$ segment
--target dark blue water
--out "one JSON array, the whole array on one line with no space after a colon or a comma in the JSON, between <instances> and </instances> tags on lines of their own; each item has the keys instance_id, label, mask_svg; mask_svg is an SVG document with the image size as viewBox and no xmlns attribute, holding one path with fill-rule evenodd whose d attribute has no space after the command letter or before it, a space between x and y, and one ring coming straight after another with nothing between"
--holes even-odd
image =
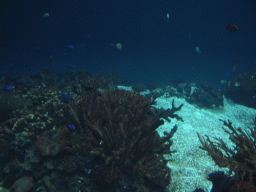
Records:
<instances>
[{"instance_id":1,"label":"dark blue water","mask_svg":"<svg viewBox=\"0 0 256 192\"><path fill-rule=\"evenodd\" d=\"M125 0L121 1L107 0L60 0L14 1L5 2L5 6L1 6L0 68L0 78L8 73L13 72L20 74L30 74L42 69L48 69L54 74L65 71L70 70L70 66L94 73L106 73L115 69L132 82L141 82L147 85L153 83L161 85L167 85L174 79L180 78L186 81L202 82L220 87L220 80L232 80L238 73L255 70L256 60L256 33L256 2L251 0L227 0L223 1L207 0L141 0L131 1ZM235 23L239 29L235 32L228 31L224 23ZM116 50L111 44L122 43L122 51ZM54 58L54 65L49 65L49 58L52 54ZM196 52L196 47L200 47L201 53ZM49 13L49 17L44 17L44 13ZM165 17L169 12L169 22Z\"/></svg>"}]
</instances>

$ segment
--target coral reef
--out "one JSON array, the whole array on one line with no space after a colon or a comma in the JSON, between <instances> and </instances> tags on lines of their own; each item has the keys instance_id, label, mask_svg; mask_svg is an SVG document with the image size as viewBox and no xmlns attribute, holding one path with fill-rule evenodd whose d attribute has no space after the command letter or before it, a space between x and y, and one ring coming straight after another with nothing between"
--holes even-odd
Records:
<instances>
[{"instance_id":1,"label":"coral reef","mask_svg":"<svg viewBox=\"0 0 256 192\"><path fill-rule=\"evenodd\" d=\"M206 135L206 139L202 138L197 132L197 134L202 145L200 148L208 152L208 153L219 167L225 167L229 168L229 176L233 171L235 174L235 179L236 183L231 187L231 191L241 191L242 189L247 192L251 191L249 189L245 189L242 184L247 183L246 185L255 191L256 177L256 150L255 146L256 132L256 119L253 119L253 123L254 127L250 128L250 132L248 131L244 131L240 128L234 128L229 120L228 122L221 120L228 129L224 128L223 129L226 133L230 135L230 140L236 145L234 150L228 148L226 144L223 140L218 138L213 138L218 142L214 142Z\"/></svg>"},{"instance_id":2,"label":"coral reef","mask_svg":"<svg viewBox=\"0 0 256 192\"><path fill-rule=\"evenodd\" d=\"M37 149L41 154L42 155L55 155L61 150L58 144L60 132L57 130L48 130L50 131L43 132L37 139L35 143L35 145Z\"/></svg>"},{"instance_id":3,"label":"coral reef","mask_svg":"<svg viewBox=\"0 0 256 192\"><path fill-rule=\"evenodd\" d=\"M219 107L223 107L223 98L224 92L221 90L205 84L187 83L180 79L177 79L173 81L172 86L167 86L165 90L164 91L164 95L167 96L175 96L183 98L185 98L186 101L191 104L196 104L198 107L203 108L215 109Z\"/></svg>"},{"instance_id":4,"label":"coral reef","mask_svg":"<svg viewBox=\"0 0 256 192\"><path fill-rule=\"evenodd\" d=\"M208 85L200 84L201 85L194 84L190 84L184 87L185 97L186 101L192 104L196 104L199 107L206 108L210 108L214 109L219 107L223 107L223 91L222 91L219 89L214 88Z\"/></svg>"},{"instance_id":5,"label":"coral reef","mask_svg":"<svg viewBox=\"0 0 256 192\"><path fill-rule=\"evenodd\" d=\"M236 77L234 81L230 82L226 82L225 85L226 91L225 96L230 99L231 99L235 102L249 107L256 108L256 75L255 71L254 73L247 72L249 73L241 73ZM243 95L243 97L240 96Z\"/></svg>"},{"instance_id":6,"label":"coral reef","mask_svg":"<svg viewBox=\"0 0 256 192\"><path fill-rule=\"evenodd\" d=\"M166 165L166 161L163 154L171 154L170 147L173 143L170 139L178 127L174 128L171 133L162 138L158 134L155 130L164 122L157 116L149 114L150 108L150 103L146 98L135 93L122 90L116 90L114 91L108 91L100 93L96 91L84 94L83 100L76 106L68 105L67 110L68 119L76 128L76 132L69 141L72 145L68 145L69 151L74 151L82 153L91 153L100 162L100 166L94 167L94 172L96 176L96 181L101 185L108 188L116 187L118 188L125 183L126 187L132 189L137 188L141 185L151 184L160 187L165 187L169 185L170 181L170 170Z\"/></svg>"},{"instance_id":7,"label":"coral reef","mask_svg":"<svg viewBox=\"0 0 256 192\"><path fill-rule=\"evenodd\" d=\"M163 137L160 137L156 130L163 122L159 117L172 118L180 118L173 114L183 106L176 108L173 102L173 109L166 112L151 108L152 102L137 93L120 90L116 90L111 80L119 75L113 75L108 79L100 75L94 75L77 70L64 73L53 76L45 69L33 75L21 77L11 74L0 80L0 87L14 85L14 89L7 93L15 96L9 98L11 102L19 95L20 105L0 110L9 110L8 114L0 125L0 176L2 187L17 191L21 190L38 191L87 191L94 192L106 190L113 191L141 191L148 192L163 191L170 183L170 169L167 165L171 154L170 147L173 143L171 139L177 128L170 129L170 133L165 132ZM24 179L24 190L16 185L23 179Z\"/></svg>"},{"instance_id":8,"label":"coral reef","mask_svg":"<svg viewBox=\"0 0 256 192\"><path fill-rule=\"evenodd\" d=\"M22 95L16 92L10 92L8 93L4 93L0 95L0 122L2 122L10 118L9 115L14 111L18 109L24 108L22 107L25 106L27 101Z\"/></svg>"},{"instance_id":9,"label":"coral reef","mask_svg":"<svg viewBox=\"0 0 256 192\"><path fill-rule=\"evenodd\" d=\"M30 190L33 186L33 178L29 176L25 176L21 178L14 182L11 188L15 191L13 192L26 192Z\"/></svg>"}]
</instances>

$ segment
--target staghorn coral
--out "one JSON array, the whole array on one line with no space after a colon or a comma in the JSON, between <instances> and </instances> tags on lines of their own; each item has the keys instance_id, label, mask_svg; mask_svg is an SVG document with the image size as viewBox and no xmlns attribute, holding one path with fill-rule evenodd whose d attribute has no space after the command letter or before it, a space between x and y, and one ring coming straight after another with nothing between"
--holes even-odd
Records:
<instances>
[{"instance_id":1,"label":"staghorn coral","mask_svg":"<svg viewBox=\"0 0 256 192\"><path fill-rule=\"evenodd\" d=\"M181 117L176 114L175 113L175 112L180 110L183 106L183 105L182 103L179 107L175 107L174 104L174 100L173 98L172 105L172 109L170 109L168 108L167 110L154 108L154 107L150 110L155 113L160 117L164 119L169 122L171 122L169 118L169 117L174 118L183 122L184 121L182 117Z\"/></svg>"},{"instance_id":2,"label":"staghorn coral","mask_svg":"<svg viewBox=\"0 0 256 192\"><path fill-rule=\"evenodd\" d=\"M81 101L77 104L68 104L66 110L66 116L69 122L76 126L75 132L71 133L67 141L66 149L71 152L81 154L89 154L93 155L97 162L93 170L94 176L94 180L99 186L117 191L121 188L131 189L129 190L140 189L146 191L153 191L148 187L155 188L163 188L169 185L171 180L170 171L166 164L167 160L164 158L164 154L171 154L170 147L172 144L171 138L177 129L176 125L170 133L165 133L165 137L160 137L156 130L163 122L160 118L153 113L149 113L151 108L150 103L147 99L139 94L122 90L117 90L113 91L107 91L100 93L97 91L85 92Z\"/></svg>"},{"instance_id":3,"label":"staghorn coral","mask_svg":"<svg viewBox=\"0 0 256 192\"><path fill-rule=\"evenodd\" d=\"M222 139L218 138L213 138L218 142L214 142L206 135L206 139L202 138L197 132L197 134L202 145L204 145L199 147L208 152L208 153L219 167L225 167L229 168L229 176L234 171L237 180L245 182L250 182L251 184L255 181L256 167L256 148L255 144L256 134L256 119L254 119L254 128L250 128L251 133L244 131L240 128L234 128L229 120L228 122L221 120L228 129L223 128L224 131L230 135L230 139L236 146L233 150L228 148L226 144ZM231 191L236 191L237 188L242 185L234 184Z\"/></svg>"}]
</instances>

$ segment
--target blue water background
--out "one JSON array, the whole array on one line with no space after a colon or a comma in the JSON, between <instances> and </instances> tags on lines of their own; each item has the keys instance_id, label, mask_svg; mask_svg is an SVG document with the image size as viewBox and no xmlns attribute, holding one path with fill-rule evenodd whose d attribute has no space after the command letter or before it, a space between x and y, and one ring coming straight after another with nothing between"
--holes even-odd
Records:
<instances>
[{"instance_id":1,"label":"blue water background","mask_svg":"<svg viewBox=\"0 0 256 192\"><path fill-rule=\"evenodd\" d=\"M219 87L221 80L231 81L239 73L255 70L256 62L256 33L256 2L249 0L227 0L223 1L209 0L141 0L131 1L125 0L121 1L111 0L45 0L29 1L12 1L1 15L1 30L0 61L1 65L0 78L11 71L21 75L34 73L42 69L48 69L54 74L69 70L70 63L78 69L95 73L104 73L114 70L119 72L133 83L138 82L146 84L156 83L160 85L167 85L175 79L179 78L189 82L201 82ZM239 28L237 32L230 32L225 27L225 23L235 23ZM122 43L122 51L118 51L109 44ZM54 58L54 66L49 65L49 58L52 54ZM196 53L196 47L200 47L202 54ZM164 19L169 12L170 18L168 22ZM44 13L49 13L49 17L43 17Z\"/></svg>"}]
</instances>

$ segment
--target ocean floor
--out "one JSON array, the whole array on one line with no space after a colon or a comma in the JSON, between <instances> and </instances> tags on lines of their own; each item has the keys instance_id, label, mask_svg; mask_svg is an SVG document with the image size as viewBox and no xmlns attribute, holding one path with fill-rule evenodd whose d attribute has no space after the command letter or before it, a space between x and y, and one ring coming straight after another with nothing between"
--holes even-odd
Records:
<instances>
[{"instance_id":1,"label":"ocean floor","mask_svg":"<svg viewBox=\"0 0 256 192\"><path fill-rule=\"evenodd\" d=\"M172 118L170 123L164 120L166 122L161 126L157 130L162 137L164 131L169 131L177 123L178 128L172 139L174 140L171 150L178 150L170 157L173 161L168 164L172 171L171 175L172 179L169 189L170 192L192 192L197 188L201 188L208 192L210 192L212 187L212 183L206 179L211 172L220 170L226 173L228 172L228 168L222 168L218 167L207 153L207 152L200 149L201 144L196 133L197 131L201 136L206 135L213 137L222 138L224 142L226 142L231 149L234 145L229 139L229 135L224 132L223 128L223 123L218 119L226 120L230 120L233 124L235 128L239 127L243 130L248 127L252 127L251 123L256 114L256 110L233 103L226 99L224 102L224 108L213 110L201 109L188 103L183 99L175 97L165 98L157 98L155 107L167 109L168 108L172 108L172 101L174 98L176 108L181 104L184 104L181 110L175 113L183 118L184 122L178 121Z\"/></svg>"},{"instance_id":2,"label":"ocean floor","mask_svg":"<svg viewBox=\"0 0 256 192\"><path fill-rule=\"evenodd\" d=\"M180 111L176 112L179 116L183 118L184 122L169 118L171 121L170 123L163 119L165 123L157 129L157 130L162 137L165 130L168 132L174 127L175 123L179 127L172 138L173 140L173 144L170 149L178 151L177 152L165 157L168 159L173 159L167 163L171 170L171 176L172 180L169 187L169 192L192 192L197 188L201 188L205 190L205 192L210 192L213 184L207 180L208 174L218 170L228 172L228 168L222 168L218 167L207 153L198 147L201 145L197 135L197 131L202 136L206 135L213 137L221 138L226 143L230 149L234 147L233 143L229 139L229 135L224 132L223 128L223 123L218 119L226 120L226 121L230 120L235 128L239 127L245 131L248 127L252 127L251 123L256 114L256 110L236 104L224 98L224 107L219 109L212 110L202 109L188 103L182 98L161 96L161 97L156 99L156 105L153 107L167 109L172 107L172 102L174 98L175 107L184 104ZM131 90L131 87L118 86L119 89ZM9 191L0 187L0 192Z\"/></svg>"}]
</instances>

